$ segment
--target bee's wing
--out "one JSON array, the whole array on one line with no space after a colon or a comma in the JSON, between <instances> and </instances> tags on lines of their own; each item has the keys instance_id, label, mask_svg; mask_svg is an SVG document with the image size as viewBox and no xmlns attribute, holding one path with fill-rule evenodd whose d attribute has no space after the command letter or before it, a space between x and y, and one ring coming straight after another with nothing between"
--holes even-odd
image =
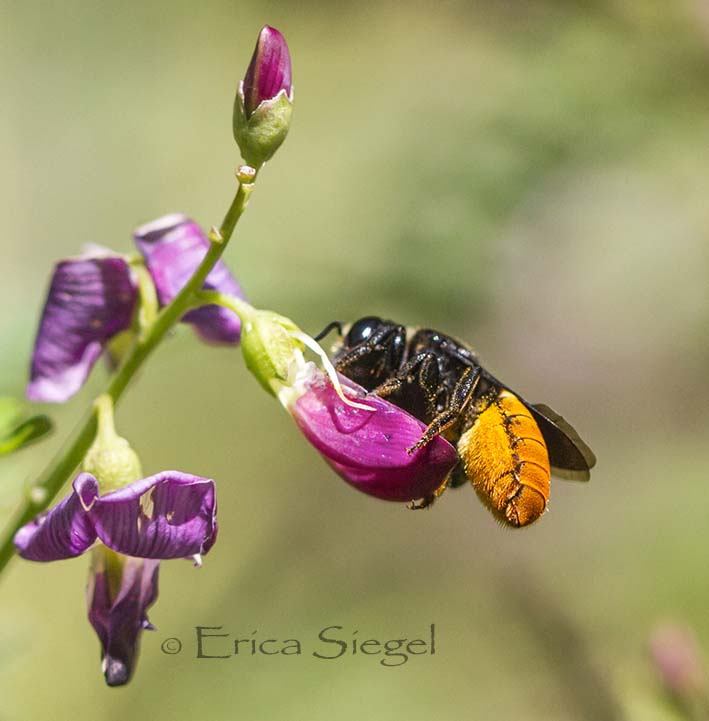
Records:
<instances>
[{"instance_id":1,"label":"bee's wing","mask_svg":"<svg viewBox=\"0 0 709 721\"><path fill-rule=\"evenodd\" d=\"M561 478L569 480L588 481L590 477L589 471L596 463L595 455L580 437L574 428L561 416L544 404L530 404L525 402L538 424L547 445L552 473Z\"/></svg>"},{"instance_id":2,"label":"bee's wing","mask_svg":"<svg viewBox=\"0 0 709 721\"><path fill-rule=\"evenodd\" d=\"M571 425L560 415L544 404L531 404L510 388L498 380L487 371L483 371L483 375L492 386L499 386L515 394L520 400L531 412L539 427L547 447L552 473L556 476L567 480L588 481L590 477L590 469L596 465L596 459L594 454Z\"/></svg>"}]
</instances>

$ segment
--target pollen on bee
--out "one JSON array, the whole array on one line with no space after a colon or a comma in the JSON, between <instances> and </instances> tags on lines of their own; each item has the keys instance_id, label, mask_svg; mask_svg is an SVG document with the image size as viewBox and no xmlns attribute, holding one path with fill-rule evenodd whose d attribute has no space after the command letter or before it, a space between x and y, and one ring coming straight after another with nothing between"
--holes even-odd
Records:
<instances>
[{"instance_id":1,"label":"pollen on bee","mask_svg":"<svg viewBox=\"0 0 709 721\"><path fill-rule=\"evenodd\" d=\"M466 474L483 502L499 518L506 523L515 527L529 525L544 513L549 496L550 482L550 467L547 448L540 430L530 412L518 398L504 389L478 413L472 426L462 436L457 446Z\"/></svg>"},{"instance_id":2,"label":"pollen on bee","mask_svg":"<svg viewBox=\"0 0 709 721\"><path fill-rule=\"evenodd\" d=\"M510 524L516 527L520 527L528 525L539 518L546 511L546 500L540 493L529 486L522 486L519 493L509 501L505 509L505 517Z\"/></svg>"}]
</instances>

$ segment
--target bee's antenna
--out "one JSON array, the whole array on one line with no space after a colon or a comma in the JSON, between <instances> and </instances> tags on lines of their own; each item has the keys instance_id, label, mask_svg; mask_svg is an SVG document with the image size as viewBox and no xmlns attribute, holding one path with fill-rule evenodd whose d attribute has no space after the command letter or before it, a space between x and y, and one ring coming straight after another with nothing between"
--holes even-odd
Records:
<instances>
[{"instance_id":1,"label":"bee's antenna","mask_svg":"<svg viewBox=\"0 0 709 721\"><path fill-rule=\"evenodd\" d=\"M319 341L328 335L333 329L337 329L339 335L342 336L342 323L338 321L333 321L326 326L321 332L314 337L314 341Z\"/></svg>"}]
</instances>

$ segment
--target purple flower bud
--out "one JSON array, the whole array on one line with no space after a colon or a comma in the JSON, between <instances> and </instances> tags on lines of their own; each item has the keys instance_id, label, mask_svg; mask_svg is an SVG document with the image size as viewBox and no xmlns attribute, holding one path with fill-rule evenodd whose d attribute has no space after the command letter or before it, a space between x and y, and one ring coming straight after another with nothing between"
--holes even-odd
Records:
<instances>
[{"instance_id":1,"label":"purple flower bud","mask_svg":"<svg viewBox=\"0 0 709 721\"><path fill-rule=\"evenodd\" d=\"M79 390L107 342L115 335L130 327L138 296L137 288L132 279L127 263L120 257L107 256L61 261L55 268L36 339L31 364L31 379L27 389L28 399L43 402L64 402Z\"/></svg>"},{"instance_id":2,"label":"purple flower bud","mask_svg":"<svg viewBox=\"0 0 709 721\"><path fill-rule=\"evenodd\" d=\"M262 102L275 98L279 92L284 92L287 96L291 95L292 83L291 59L285 39L279 31L269 26L264 26L260 32L247 72L243 80L244 110L248 120L255 110Z\"/></svg>"},{"instance_id":3,"label":"purple flower bud","mask_svg":"<svg viewBox=\"0 0 709 721\"><path fill-rule=\"evenodd\" d=\"M171 214L137 228L134 234L136 245L145 259L146 265L154 281L160 305L167 305L179 292L196 270L209 248L209 241L201 229L195 222L180 214ZM240 321L234 312L220 306L210 305L190 311L182 318L183 322L192 324L195 330L205 341L218 344L237 344L240 337ZM202 288L217 291L244 298L241 288L224 263L219 260L207 277Z\"/></svg>"},{"instance_id":4,"label":"purple flower bud","mask_svg":"<svg viewBox=\"0 0 709 721\"><path fill-rule=\"evenodd\" d=\"M293 92L290 54L285 40L280 32L266 25L261 31L246 75L239 85L235 98L233 118L233 130L235 139L247 164L257 170L262 164L270 159L284 141L289 129L292 112Z\"/></svg>"},{"instance_id":5,"label":"purple flower bud","mask_svg":"<svg viewBox=\"0 0 709 721\"><path fill-rule=\"evenodd\" d=\"M680 696L685 696L695 692L704 686L706 671L695 635L688 629L676 624L668 623L657 628L654 632L650 641L651 654L663 683L669 691Z\"/></svg>"},{"instance_id":6,"label":"purple flower bud","mask_svg":"<svg viewBox=\"0 0 709 721\"><path fill-rule=\"evenodd\" d=\"M287 405L302 432L328 463L342 478L360 491L384 500L405 502L428 497L439 488L458 461L456 450L443 437L437 437L426 446L412 453L408 451L422 436L426 426L411 415L384 399L366 393L362 388L343 376L339 376L344 392L361 403L374 409L370 411L351 406L342 400L325 374L308 363L308 373L296 385Z\"/></svg>"},{"instance_id":7,"label":"purple flower bud","mask_svg":"<svg viewBox=\"0 0 709 721\"><path fill-rule=\"evenodd\" d=\"M147 610L157 599L159 561L119 556L101 546L93 551L93 561L87 589L88 618L100 640L102 649L102 670L108 686L120 686L126 684L131 678L138 655L140 636L144 629L154 630L147 617Z\"/></svg>"}]
</instances>

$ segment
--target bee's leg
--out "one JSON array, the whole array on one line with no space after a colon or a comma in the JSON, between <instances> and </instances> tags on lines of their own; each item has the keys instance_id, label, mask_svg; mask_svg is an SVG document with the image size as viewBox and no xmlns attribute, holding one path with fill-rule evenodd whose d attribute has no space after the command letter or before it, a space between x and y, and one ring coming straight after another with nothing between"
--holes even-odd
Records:
<instances>
[{"instance_id":1,"label":"bee's leg","mask_svg":"<svg viewBox=\"0 0 709 721\"><path fill-rule=\"evenodd\" d=\"M406 508L409 510L420 510L424 509L429 508L434 504L438 497L435 492L423 498L414 500L407 503Z\"/></svg>"},{"instance_id":2,"label":"bee's leg","mask_svg":"<svg viewBox=\"0 0 709 721\"><path fill-rule=\"evenodd\" d=\"M474 368L470 367L466 369L458 381L452 393L448 407L435 417L419 440L408 450L409 454L426 445L432 440L455 424L459 419L466 406L471 399L480 377L480 367Z\"/></svg>"},{"instance_id":3,"label":"bee's leg","mask_svg":"<svg viewBox=\"0 0 709 721\"><path fill-rule=\"evenodd\" d=\"M450 475L448 485L449 488L458 488L467 483L469 480L465 472L463 464L460 461L454 468Z\"/></svg>"},{"instance_id":4,"label":"bee's leg","mask_svg":"<svg viewBox=\"0 0 709 721\"><path fill-rule=\"evenodd\" d=\"M405 332L404 326L394 326L385 328L376 332L364 342L343 353L334 363L336 369L341 372L345 370L354 363L374 354L382 356L377 364L376 372L378 373L384 370L395 370L401 362Z\"/></svg>"},{"instance_id":5,"label":"bee's leg","mask_svg":"<svg viewBox=\"0 0 709 721\"><path fill-rule=\"evenodd\" d=\"M401 367L392 378L388 379L374 389L374 393L381 397L386 397L400 390L406 384L416 381L422 388L431 389L438 386L438 368L436 356L431 352L420 352L414 356Z\"/></svg>"},{"instance_id":6,"label":"bee's leg","mask_svg":"<svg viewBox=\"0 0 709 721\"><path fill-rule=\"evenodd\" d=\"M420 499L414 500L407 504L407 509L412 510L418 510L426 508L430 508L447 489L449 487L455 487L455 479L456 473L462 466L459 462L455 467L446 477L440 486L432 493Z\"/></svg>"},{"instance_id":7,"label":"bee's leg","mask_svg":"<svg viewBox=\"0 0 709 721\"><path fill-rule=\"evenodd\" d=\"M402 390L406 385L415 383L421 391L425 407L426 417L433 418L436 413L436 399L440 381L438 363L435 353L425 351L417 354L401 367L394 376L388 379L374 389L373 393L381 397L385 398Z\"/></svg>"}]
</instances>

